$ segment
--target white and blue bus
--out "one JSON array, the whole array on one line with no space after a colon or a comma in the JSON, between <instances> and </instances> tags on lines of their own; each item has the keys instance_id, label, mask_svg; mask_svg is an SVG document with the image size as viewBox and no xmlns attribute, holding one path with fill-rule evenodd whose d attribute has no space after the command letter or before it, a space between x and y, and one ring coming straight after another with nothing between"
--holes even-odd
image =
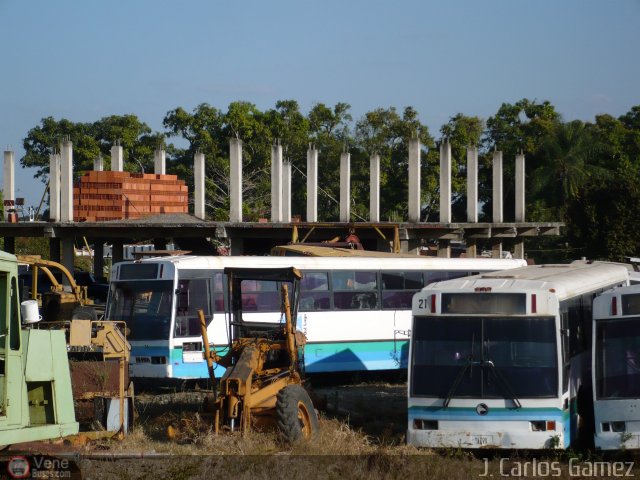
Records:
<instances>
[{"instance_id":1,"label":"white and blue bus","mask_svg":"<svg viewBox=\"0 0 640 480\"><path fill-rule=\"evenodd\" d=\"M526 263L522 260L480 259L452 259L421 257L401 258L251 257L217 257L175 256L150 258L116 264L112 271L105 318L127 322L129 332L128 339L132 345L130 375L139 378L194 379L209 378L202 354L202 342L197 311L203 309L208 325L208 336L219 351L228 345L225 314L227 298L223 270L227 267L277 268L292 266L303 272L297 326L306 334L305 365L307 373L406 369L411 315L411 298L424 286L435 281L521 266ZM278 321L279 301L277 286L258 283L243 290L243 311L256 310L254 321Z\"/></svg>"},{"instance_id":2,"label":"white and blue bus","mask_svg":"<svg viewBox=\"0 0 640 480\"><path fill-rule=\"evenodd\" d=\"M413 318L408 379L408 420L407 443L418 446L439 447L527 449L566 448L576 440L579 432L587 443L592 434L591 374L592 301L596 295L615 286L627 285L629 277L626 266L607 263L579 263L568 265L541 265L485 274L471 278L447 281L430 285L413 297ZM585 428L578 431L578 423Z\"/></svg>"},{"instance_id":3,"label":"white and blue bus","mask_svg":"<svg viewBox=\"0 0 640 480\"><path fill-rule=\"evenodd\" d=\"M627 287L615 288L602 294L593 301L593 384L595 427L594 441L596 448L608 450L615 449L640 449L640 284Z\"/></svg>"}]
</instances>

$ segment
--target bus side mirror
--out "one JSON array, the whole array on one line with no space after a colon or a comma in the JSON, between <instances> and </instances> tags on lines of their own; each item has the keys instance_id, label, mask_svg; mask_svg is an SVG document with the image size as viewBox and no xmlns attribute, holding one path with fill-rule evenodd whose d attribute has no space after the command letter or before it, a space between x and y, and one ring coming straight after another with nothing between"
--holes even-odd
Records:
<instances>
[{"instance_id":1,"label":"bus side mirror","mask_svg":"<svg viewBox=\"0 0 640 480\"><path fill-rule=\"evenodd\" d=\"M187 312L189 309L189 290L188 286L189 286L188 282L180 282L176 291L177 297L177 312Z\"/></svg>"}]
</instances>

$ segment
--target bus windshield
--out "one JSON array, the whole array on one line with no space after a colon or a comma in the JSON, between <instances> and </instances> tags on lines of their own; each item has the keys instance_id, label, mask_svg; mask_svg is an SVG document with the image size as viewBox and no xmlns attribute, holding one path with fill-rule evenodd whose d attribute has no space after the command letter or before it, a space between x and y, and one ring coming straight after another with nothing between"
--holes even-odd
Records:
<instances>
[{"instance_id":1,"label":"bus windshield","mask_svg":"<svg viewBox=\"0 0 640 480\"><path fill-rule=\"evenodd\" d=\"M128 340L169 340L173 295L173 284L172 280L152 281L138 281L127 281L115 282L111 284L110 300L106 314L109 320L124 321L130 331L128 335Z\"/></svg>"},{"instance_id":2,"label":"bus windshield","mask_svg":"<svg viewBox=\"0 0 640 480\"><path fill-rule=\"evenodd\" d=\"M458 397L467 398L511 398L519 405L518 398L549 398L558 396L555 321L553 317L452 317L417 317L412 334L413 350L411 388L411 395L444 398Z\"/></svg>"},{"instance_id":3,"label":"bus windshield","mask_svg":"<svg viewBox=\"0 0 640 480\"><path fill-rule=\"evenodd\" d=\"M640 398L640 315L619 320L599 320L596 329L596 386L597 398L601 399L612 398Z\"/></svg>"}]
</instances>

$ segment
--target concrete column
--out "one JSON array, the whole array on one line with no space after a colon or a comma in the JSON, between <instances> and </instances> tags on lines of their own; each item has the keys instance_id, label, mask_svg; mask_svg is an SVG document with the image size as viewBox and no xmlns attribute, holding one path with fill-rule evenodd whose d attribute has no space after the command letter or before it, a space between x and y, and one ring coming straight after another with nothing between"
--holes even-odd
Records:
<instances>
[{"instance_id":1,"label":"concrete column","mask_svg":"<svg viewBox=\"0 0 640 480\"><path fill-rule=\"evenodd\" d=\"M466 241L466 254L467 258L476 258L477 256L477 240L474 238L467 238Z\"/></svg>"},{"instance_id":2,"label":"concrete column","mask_svg":"<svg viewBox=\"0 0 640 480\"><path fill-rule=\"evenodd\" d=\"M494 223L503 223L503 157L501 151L494 151L493 154L493 212L492 219Z\"/></svg>"},{"instance_id":3,"label":"concrete column","mask_svg":"<svg viewBox=\"0 0 640 480\"><path fill-rule=\"evenodd\" d=\"M421 167L420 163L421 159L420 143L418 139L411 139L409 143L408 188L408 221L417 223L420 221L421 205L420 196L421 198Z\"/></svg>"},{"instance_id":4,"label":"concrete column","mask_svg":"<svg viewBox=\"0 0 640 480\"><path fill-rule=\"evenodd\" d=\"M100 238L94 238L93 241L94 252L93 257L93 273L96 278L103 277L104 275L104 251L103 247L104 243L104 240Z\"/></svg>"},{"instance_id":5,"label":"concrete column","mask_svg":"<svg viewBox=\"0 0 640 480\"><path fill-rule=\"evenodd\" d=\"M75 250L74 242L74 238L62 238L62 263L72 274L74 270ZM69 286L68 280L63 275L63 283L65 286Z\"/></svg>"},{"instance_id":6,"label":"concrete column","mask_svg":"<svg viewBox=\"0 0 640 480\"><path fill-rule=\"evenodd\" d=\"M15 173L14 152L8 150L4 152L3 189L3 200L15 200ZM4 219L7 220L8 216L7 207L4 210Z\"/></svg>"},{"instance_id":7,"label":"concrete column","mask_svg":"<svg viewBox=\"0 0 640 480\"><path fill-rule=\"evenodd\" d=\"M60 175L61 155L56 153L49 156L50 163L49 194L50 213L49 216L50 221L59 222L61 213L60 203L61 199L61 180Z\"/></svg>"},{"instance_id":8,"label":"concrete column","mask_svg":"<svg viewBox=\"0 0 640 480\"><path fill-rule=\"evenodd\" d=\"M271 222L282 222L282 189L282 147L279 142L272 146L271 153Z\"/></svg>"},{"instance_id":9,"label":"concrete column","mask_svg":"<svg viewBox=\"0 0 640 480\"><path fill-rule=\"evenodd\" d=\"M500 238L493 238L491 239L492 247L492 258L500 259L502 256L502 242Z\"/></svg>"},{"instance_id":10,"label":"concrete column","mask_svg":"<svg viewBox=\"0 0 640 480\"><path fill-rule=\"evenodd\" d=\"M317 214L318 186L318 151L314 147L310 147L307 152L307 201L306 218L307 222L317 222L318 220Z\"/></svg>"},{"instance_id":11,"label":"concrete column","mask_svg":"<svg viewBox=\"0 0 640 480\"><path fill-rule=\"evenodd\" d=\"M370 156L370 222L380 222L380 157L377 153Z\"/></svg>"},{"instance_id":12,"label":"concrete column","mask_svg":"<svg viewBox=\"0 0 640 480\"><path fill-rule=\"evenodd\" d=\"M520 238L516 238L516 240L514 244L514 258L519 259L525 259L524 241L522 237L518 237Z\"/></svg>"},{"instance_id":13,"label":"concrete column","mask_svg":"<svg viewBox=\"0 0 640 480\"><path fill-rule=\"evenodd\" d=\"M516 155L515 166L515 222L525 222L525 155L521 153Z\"/></svg>"},{"instance_id":14,"label":"concrete column","mask_svg":"<svg viewBox=\"0 0 640 480\"><path fill-rule=\"evenodd\" d=\"M199 152L194 155L194 216L204 221L206 216L205 211L205 155Z\"/></svg>"},{"instance_id":15,"label":"concrete column","mask_svg":"<svg viewBox=\"0 0 640 480\"><path fill-rule=\"evenodd\" d=\"M438 243L438 247L437 256L441 258L449 258L451 257L451 253L450 240L439 240Z\"/></svg>"},{"instance_id":16,"label":"concrete column","mask_svg":"<svg viewBox=\"0 0 640 480\"><path fill-rule=\"evenodd\" d=\"M123 147L118 144L111 147L111 171L122 172L124 168L124 160Z\"/></svg>"},{"instance_id":17,"label":"concrete column","mask_svg":"<svg viewBox=\"0 0 640 480\"><path fill-rule=\"evenodd\" d=\"M341 154L340 161L340 222L350 222L350 154L345 152Z\"/></svg>"},{"instance_id":18,"label":"concrete column","mask_svg":"<svg viewBox=\"0 0 640 480\"><path fill-rule=\"evenodd\" d=\"M230 202L230 222L242 222L242 140L235 138L230 138L230 184L229 188Z\"/></svg>"},{"instance_id":19,"label":"concrete column","mask_svg":"<svg viewBox=\"0 0 640 480\"><path fill-rule=\"evenodd\" d=\"M164 149L159 148L154 151L154 174L166 175L166 154Z\"/></svg>"},{"instance_id":20,"label":"concrete column","mask_svg":"<svg viewBox=\"0 0 640 480\"><path fill-rule=\"evenodd\" d=\"M292 166L290 160L285 160L282 166L282 195L283 199L282 206L282 222L291 222L291 193L292 171Z\"/></svg>"},{"instance_id":21,"label":"concrete column","mask_svg":"<svg viewBox=\"0 0 640 480\"><path fill-rule=\"evenodd\" d=\"M104 163L102 155L99 155L98 157L94 159L94 163L93 170L96 171L103 171L104 169Z\"/></svg>"},{"instance_id":22,"label":"concrete column","mask_svg":"<svg viewBox=\"0 0 640 480\"><path fill-rule=\"evenodd\" d=\"M467 150L467 222L472 223L478 223L478 151L477 147L468 147Z\"/></svg>"},{"instance_id":23,"label":"concrete column","mask_svg":"<svg viewBox=\"0 0 640 480\"><path fill-rule=\"evenodd\" d=\"M73 222L73 148L71 140L63 140L61 144L61 152L60 156L61 164L60 170L61 174L60 187L61 196L60 207L60 222Z\"/></svg>"},{"instance_id":24,"label":"concrete column","mask_svg":"<svg viewBox=\"0 0 640 480\"><path fill-rule=\"evenodd\" d=\"M449 142L445 142L443 141L440 146L440 223L451 223L452 220L451 209L451 146ZM451 255L447 255L448 258Z\"/></svg>"}]
</instances>

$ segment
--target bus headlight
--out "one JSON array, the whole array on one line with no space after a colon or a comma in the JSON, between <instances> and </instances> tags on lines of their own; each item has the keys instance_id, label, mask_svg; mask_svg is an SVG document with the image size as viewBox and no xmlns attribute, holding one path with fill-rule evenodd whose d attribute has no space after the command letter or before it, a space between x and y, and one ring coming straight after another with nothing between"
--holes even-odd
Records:
<instances>
[{"instance_id":1,"label":"bus headlight","mask_svg":"<svg viewBox=\"0 0 640 480\"><path fill-rule=\"evenodd\" d=\"M531 421L530 423L532 432L533 431L555 431L556 429L556 421Z\"/></svg>"},{"instance_id":2,"label":"bus headlight","mask_svg":"<svg viewBox=\"0 0 640 480\"><path fill-rule=\"evenodd\" d=\"M618 433L625 432L626 430L626 423L623 421L614 421L616 422L611 422L611 430L614 432Z\"/></svg>"}]
</instances>

